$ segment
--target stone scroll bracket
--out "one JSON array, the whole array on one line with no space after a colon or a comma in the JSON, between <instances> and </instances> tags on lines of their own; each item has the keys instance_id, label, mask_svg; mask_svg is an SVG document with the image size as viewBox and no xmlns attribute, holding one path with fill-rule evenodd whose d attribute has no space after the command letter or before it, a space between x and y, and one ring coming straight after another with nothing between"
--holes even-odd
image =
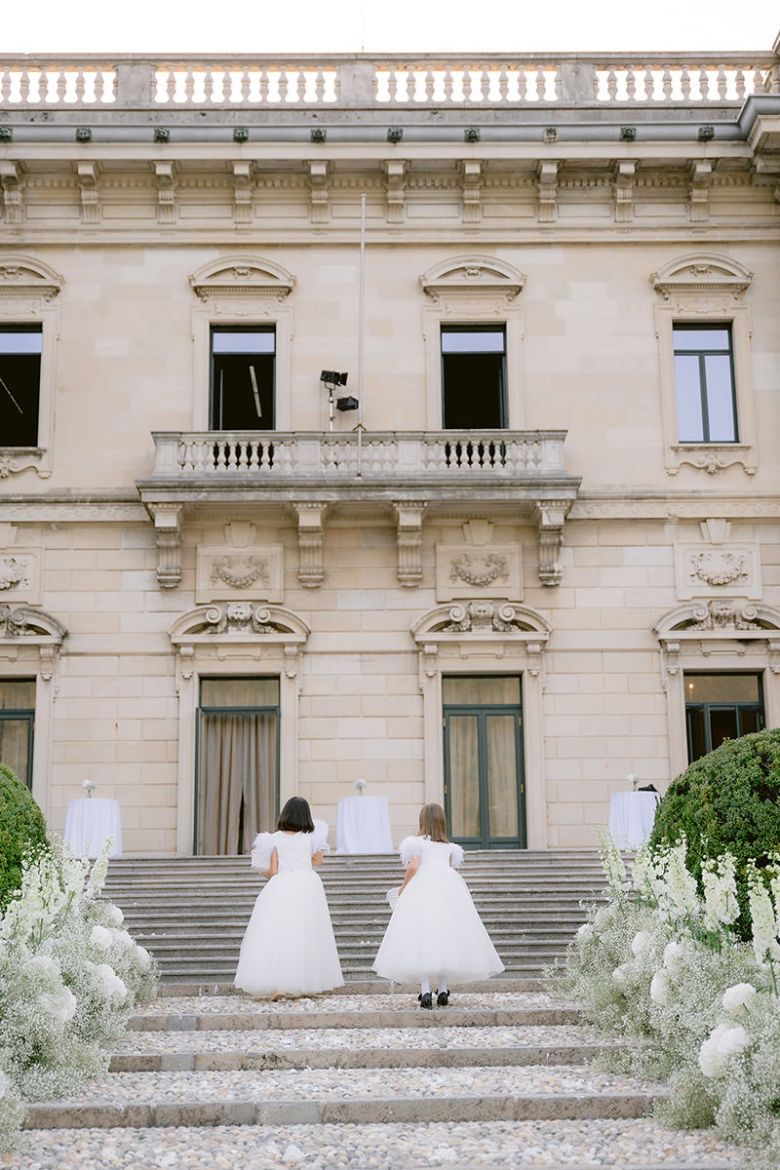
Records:
<instances>
[{"instance_id":1,"label":"stone scroll bracket","mask_svg":"<svg viewBox=\"0 0 780 1170\"><path fill-rule=\"evenodd\" d=\"M562 567L560 561L560 552L563 541L563 530L566 517L571 506L571 501L553 501L539 501L535 507L539 538L539 562L538 575L541 584L547 586L558 586L562 579Z\"/></svg>"},{"instance_id":2,"label":"stone scroll bracket","mask_svg":"<svg viewBox=\"0 0 780 1170\"><path fill-rule=\"evenodd\" d=\"M2 195L2 201L0 205L3 209L6 225L17 225L22 223L24 219L24 188L21 165L13 160L1 159L0 164L0 191Z\"/></svg>"},{"instance_id":3,"label":"stone scroll bracket","mask_svg":"<svg viewBox=\"0 0 780 1170\"><path fill-rule=\"evenodd\" d=\"M176 588L180 583L182 574L181 561L181 545L183 508L181 504L171 503L148 504L148 508L154 524L155 538L158 554L157 578L160 588L165 589Z\"/></svg>"},{"instance_id":4,"label":"stone scroll bracket","mask_svg":"<svg viewBox=\"0 0 780 1170\"><path fill-rule=\"evenodd\" d=\"M305 502L292 505L297 520L299 557L298 579L301 585L307 588L318 588L325 578L323 559L324 535L324 523L328 504L317 502Z\"/></svg>"},{"instance_id":5,"label":"stone scroll bracket","mask_svg":"<svg viewBox=\"0 0 780 1170\"><path fill-rule=\"evenodd\" d=\"M538 217L540 223L552 223L556 221L558 208L558 197L559 165L557 161L543 161L538 164L537 173Z\"/></svg>"},{"instance_id":6,"label":"stone scroll bracket","mask_svg":"<svg viewBox=\"0 0 780 1170\"><path fill-rule=\"evenodd\" d=\"M154 163L154 172L157 191L157 219L159 224L171 224L176 222L177 216L176 191L176 178L177 170L175 161L159 161Z\"/></svg>"},{"instance_id":7,"label":"stone scroll bracket","mask_svg":"<svg viewBox=\"0 0 780 1170\"><path fill-rule=\"evenodd\" d=\"M393 508L396 520L396 536L398 561L397 574L400 585L408 587L418 587L422 580L422 542L423 518L426 506L424 502L414 503L394 503Z\"/></svg>"}]
</instances>

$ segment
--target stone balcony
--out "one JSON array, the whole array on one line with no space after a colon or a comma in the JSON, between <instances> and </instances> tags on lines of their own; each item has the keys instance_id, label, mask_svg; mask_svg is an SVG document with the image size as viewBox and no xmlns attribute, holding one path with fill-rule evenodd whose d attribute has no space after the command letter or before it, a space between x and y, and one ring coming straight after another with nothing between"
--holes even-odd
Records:
<instances>
[{"instance_id":1,"label":"stone balcony","mask_svg":"<svg viewBox=\"0 0 780 1170\"><path fill-rule=\"evenodd\" d=\"M179 551L182 525L188 511L245 509L253 504L274 505L291 513L297 523L302 557L321 545L327 510L348 505L385 507L393 511L397 527L399 550L399 578L411 578L400 562L419 547L424 515L455 507L464 512L489 508L538 525L540 545L540 579L547 585L560 581L558 557L565 517L579 489L580 479L566 471L564 456L565 431L519 431L501 430L414 432L368 431L360 427L350 432L155 432L155 458L150 476L137 482L141 497L154 521L160 557L158 575L161 586L176 587L181 575Z\"/></svg>"}]
</instances>

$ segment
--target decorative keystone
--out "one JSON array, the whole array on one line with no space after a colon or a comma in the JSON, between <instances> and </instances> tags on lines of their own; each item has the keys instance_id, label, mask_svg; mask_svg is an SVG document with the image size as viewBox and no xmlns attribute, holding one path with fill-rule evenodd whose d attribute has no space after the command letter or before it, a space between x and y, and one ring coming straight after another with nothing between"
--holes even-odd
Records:
<instances>
[{"instance_id":1,"label":"decorative keystone","mask_svg":"<svg viewBox=\"0 0 780 1170\"><path fill-rule=\"evenodd\" d=\"M698 130L698 141L703 142L707 142L713 140L715 135L714 125L701 125Z\"/></svg>"},{"instance_id":2,"label":"decorative keystone","mask_svg":"<svg viewBox=\"0 0 780 1170\"><path fill-rule=\"evenodd\" d=\"M0 142L4 142L7 143L13 141L13 131L12 127L3 125L5 126L0 126Z\"/></svg>"},{"instance_id":3,"label":"decorative keystone","mask_svg":"<svg viewBox=\"0 0 780 1170\"><path fill-rule=\"evenodd\" d=\"M245 127L235 127L233 130L233 141L237 143L244 143L248 141L249 137L249 130Z\"/></svg>"},{"instance_id":4,"label":"decorative keystone","mask_svg":"<svg viewBox=\"0 0 780 1170\"><path fill-rule=\"evenodd\" d=\"M166 127L155 127L154 132L154 142L167 143L170 141L170 129Z\"/></svg>"},{"instance_id":5,"label":"decorative keystone","mask_svg":"<svg viewBox=\"0 0 780 1170\"><path fill-rule=\"evenodd\" d=\"M479 128L475 127L467 127L464 131L464 138L467 143L476 143L480 141L481 134Z\"/></svg>"},{"instance_id":6,"label":"decorative keystone","mask_svg":"<svg viewBox=\"0 0 780 1170\"><path fill-rule=\"evenodd\" d=\"M398 144L403 140L404 134L403 128L399 127L390 127L387 131L387 141L394 144Z\"/></svg>"},{"instance_id":7,"label":"decorative keystone","mask_svg":"<svg viewBox=\"0 0 780 1170\"><path fill-rule=\"evenodd\" d=\"M310 130L310 141L313 143L325 143L327 138L327 131L321 127L312 127Z\"/></svg>"}]
</instances>

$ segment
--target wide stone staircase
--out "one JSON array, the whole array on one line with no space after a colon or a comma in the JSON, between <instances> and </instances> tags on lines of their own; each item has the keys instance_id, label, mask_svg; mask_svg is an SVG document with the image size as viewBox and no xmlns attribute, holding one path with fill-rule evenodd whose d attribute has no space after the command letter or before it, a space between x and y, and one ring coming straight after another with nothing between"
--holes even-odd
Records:
<instances>
[{"instance_id":1,"label":"wide stone staircase","mask_svg":"<svg viewBox=\"0 0 780 1170\"><path fill-rule=\"evenodd\" d=\"M395 858L328 858L322 869L347 980L346 988L317 998L268 1002L233 993L229 980L259 881L242 859L123 860L112 864L108 892L124 909L129 927L156 955L165 976L158 1001L136 1012L125 1035L112 1047L110 1072L77 1097L30 1106L26 1140L9 1165L15 1170L230 1170L251 1165L252 1170L305 1166L307 1170L489 1170L540 1167L544 1170L735 1170L743 1164L738 1152L705 1133L665 1131L650 1115L663 1087L595 1070L591 1063L606 1045L582 1020L577 1007L542 972L562 951L583 916L579 900L598 891L602 881L594 854L470 853L465 874L508 971L486 985L455 992L449 1006L422 1011L413 989L382 983L369 970L389 913L383 895L401 876Z\"/></svg>"},{"instance_id":2,"label":"wide stone staircase","mask_svg":"<svg viewBox=\"0 0 780 1170\"><path fill-rule=\"evenodd\" d=\"M163 977L173 980L224 981L235 973L240 942L262 880L242 856L119 860L111 863L106 894L124 910L128 930L157 957ZM483 920L507 968L513 975L537 978L561 956L584 915L581 903L597 899L604 880L594 852L469 851L463 871ZM320 871L325 886L345 978L350 979L368 976L391 912L385 898L387 890L401 881L402 873L397 856L327 856Z\"/></svg>"}]
</instances>

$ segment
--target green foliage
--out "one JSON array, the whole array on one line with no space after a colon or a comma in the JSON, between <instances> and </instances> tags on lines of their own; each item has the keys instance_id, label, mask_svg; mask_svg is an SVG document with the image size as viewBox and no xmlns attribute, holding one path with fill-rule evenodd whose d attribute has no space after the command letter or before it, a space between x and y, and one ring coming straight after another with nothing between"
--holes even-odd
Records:
<instances>
[{"instance_id":1,"label":"green foliage","mask_svg":"<svg viewBox=\"0 0 780 1170\"><path fill-rule=\"evenodd\" d=\"M726 742L710 754L696 761L674 781L659 805L650 847L673 843L684 834L688 843L687 858L688 869L701 881L702 862L729 851L736 859L738 897L742 913L736 927L743 938L749 937L746 869L749 860L754 859L760 865L767 863L768 855L780 848L780 729L772 729Z\"/></svg>"},{"instance_id":2,"label":"green foliage","mask_svg":"<svg viewBox=\"0 0 780 1170\"><path fill-rule=\"evenodd\" d=\"M0 910L6 904L11 896L20 887L22 875L21 863L25 854L46 846L46 828L43 814L26 787L5 765L0 764Z\"/></svg>"}]
</instances>

